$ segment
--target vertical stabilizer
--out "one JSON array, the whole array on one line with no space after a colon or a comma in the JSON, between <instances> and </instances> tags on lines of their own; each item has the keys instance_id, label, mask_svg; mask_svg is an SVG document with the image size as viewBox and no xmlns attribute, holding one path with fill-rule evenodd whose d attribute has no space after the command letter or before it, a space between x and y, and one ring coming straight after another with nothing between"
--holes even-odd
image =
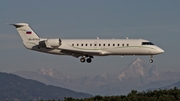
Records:
<instances>
[{"instance_id":1,"label":"vertical stabilizer","mask_svg":"<svg viewBox=\"0 0 180 101\"><path fill-rule=\"evenodd\" d=\"M26 23L18 23L14 24L9 24L15 26L17 30L23 41L24 42L26 42L30 40L39 39L38 35L32 30L34 29L31 29L29 25Z\"/></svg>"}]
</instances>

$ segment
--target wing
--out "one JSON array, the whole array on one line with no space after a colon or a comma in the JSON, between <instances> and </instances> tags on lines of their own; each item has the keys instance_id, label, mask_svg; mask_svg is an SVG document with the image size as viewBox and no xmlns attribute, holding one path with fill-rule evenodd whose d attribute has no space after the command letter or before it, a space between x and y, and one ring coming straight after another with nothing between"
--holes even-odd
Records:
<instances>
[{"instance_id":1,"label":"wing","mask_svg":"<svg viewBox=\"0 0 180 101\"><path fill-rule=\"evenodd\" d=\"M94 56L105 55L109 54L109 52L100 50L74 50L61 48L57 48L61 50L59 51L64 54L73 56L77 58L81 56ZM39 44L40 47L47 47L45 48L54 49L51 47L49 48L49 47L48 48L46 44L45 41L40 41Z\"/></svg>"},{"instance_id":2,"label":"wing","mask_svg":"<svg viewBox=\"0 0 180 101\"><path fill-rule=\"evenodd\" d=\"M77 58L81 56L92 56L99 55L102 53L98 51L94 52L88 51L84 51L72 50L65 49L61 49L60 53L61 52L65 54L73 56Z\"/></svg>"}]
</instances>

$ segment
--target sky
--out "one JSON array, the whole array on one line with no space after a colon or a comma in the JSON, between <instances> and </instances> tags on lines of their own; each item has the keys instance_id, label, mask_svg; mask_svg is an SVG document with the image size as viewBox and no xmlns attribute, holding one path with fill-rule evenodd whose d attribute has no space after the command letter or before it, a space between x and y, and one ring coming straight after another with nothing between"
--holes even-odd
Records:
<instances>
[{"instance_id":1,"label":"sky","mask_svg":"<svg viewBox=\"0 0 180 101\"><path fill-rule=\"evenodd\" d=\"M81 74L90 75L100 75L104 73L120 73L126 66L137 58L141 59L150 65L154 65L161 71L180 71L180 53L179 55L180 47L179 45L180 41L180 9L180 0L1 0L0 3L0 72L13 72L22 70L29 71L36 71L40 68L52 68L57 70L66 75L71 75ZM52 55L33 51L25 49L22 43L22 41L15 28L6 23L17 23L20 22L24 22L29 24L41 38L55 38L76 39L91 38L95 39L96 37L103 38L124 38L128 37L133 39L140 38L148 40L165 50L165 53L153 57L154 61L152 64L149 63L150 56L125 56L122 58L121 56L117 56L95 57L91 63L82 63L76 58L69 56Z\"/></svg>"}]
</instances>

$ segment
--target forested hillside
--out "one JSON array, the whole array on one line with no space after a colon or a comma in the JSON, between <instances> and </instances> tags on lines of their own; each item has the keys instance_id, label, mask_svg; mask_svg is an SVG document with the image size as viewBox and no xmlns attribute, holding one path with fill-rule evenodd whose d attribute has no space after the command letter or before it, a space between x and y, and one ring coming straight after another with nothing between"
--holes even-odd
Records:
<instances>
[{"instance_id":1,"label":"forested hillside","mask_svg":"<svg viewBox=\"0 0 180 101\"><path fill-rule=\"evenodd\" d=\"M167 90L157 90L145 92L144 91L142 92L137 92L136 90L132 90L129 94L125 95L117 96L100 96L98 95L94 97L81 99L77 99L69 97L70 98L66 98L62 101L180 101L180 90L175 87L175 88ZM41 101L57 101L55 100L38 100ZM56 100L59 101L61 100Z\"/></svg>"}]
</instances>

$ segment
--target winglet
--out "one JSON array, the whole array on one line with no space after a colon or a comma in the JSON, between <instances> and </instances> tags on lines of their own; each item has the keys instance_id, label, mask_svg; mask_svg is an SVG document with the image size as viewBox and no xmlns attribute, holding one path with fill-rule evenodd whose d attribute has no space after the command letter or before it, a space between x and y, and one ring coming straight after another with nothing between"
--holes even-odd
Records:
<instances>
[{"instance_id":1,"label":"winglet","mask_svg":"<svg viewBox=\"0 0 180 101\"><path fill-rule=\"evenodd\" d=\"M8 24L11 25L12 25L16 27L17 29L17 27L28 26L28 24L26 23L17 23L13 24Z\"/></svg>"}]
</instances>

